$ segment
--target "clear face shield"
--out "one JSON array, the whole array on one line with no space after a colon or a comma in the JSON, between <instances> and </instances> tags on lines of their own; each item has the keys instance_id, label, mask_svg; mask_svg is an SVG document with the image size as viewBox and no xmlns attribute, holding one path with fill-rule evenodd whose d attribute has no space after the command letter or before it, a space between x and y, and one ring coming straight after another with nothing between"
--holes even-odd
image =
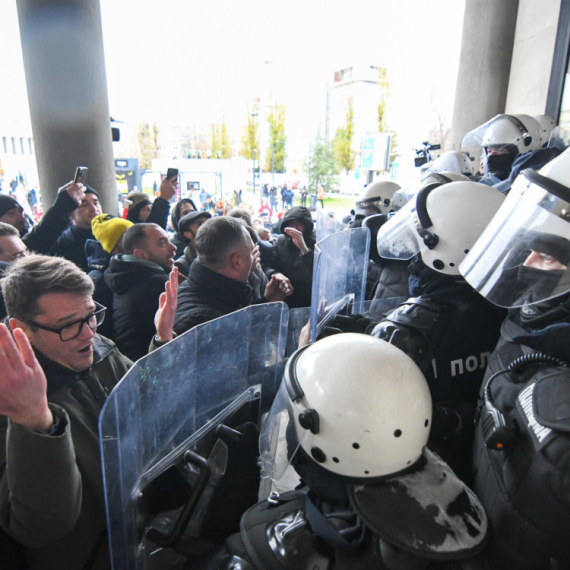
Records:
<instances>
[{"instance_id":1,"label":"clear face shield","mask_svg":"<svg viewBox=\"0 0 570 570\"><path fill-rule=\"evenodd\" d=\"M421 241L414 222L417 218L416 209L416 198L412 198L391 218L378 230L377 241L378 254L382 257L387 259L408 260L421 251Z\"/></svg>"},{"instance_id":2,"label":"clear face shield","mask_svg":"<svg viewBox=\"0 0 570 570\"><path fill-rule=\"evenodd\" d=\"M479 293L495 304L508 308L520 307L525 304L544 302L562 295L570 290L570 272L568 268L570 261L570 189L529 169L519 175L504 203L460 266L460 272Z\"/></svg>"},{"instance_id":3,"label":"clear face shield","mask_svg":"<svg viewBox=\"0 0 570 570\"><path fill-rule=\"evenodd\" d=\"M284 477L286 472L309 430L301 428L295 420L295 416L308 417L307 422L310 422L310 412L304 403L303 398L294 387L295 383L293 378L296 362L304 350L299 350L286 363L283 379L270 411L263 424L259 439L259 447L260 455L259 460L262 479L269 479L275 483L279 483Z\"/></svg>"}]
</instances>

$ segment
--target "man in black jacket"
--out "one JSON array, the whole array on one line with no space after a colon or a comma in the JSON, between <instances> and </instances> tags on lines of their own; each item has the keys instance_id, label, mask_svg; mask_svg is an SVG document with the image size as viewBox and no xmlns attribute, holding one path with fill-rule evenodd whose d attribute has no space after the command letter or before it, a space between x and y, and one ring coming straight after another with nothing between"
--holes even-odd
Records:
<instances>
[{"instance_id":1,"label":"man in black jacket","mask_svg":"<svg viewBox=\"0 0 570 570\"><path fill-rule=\"evenodd\" d=\"M315 238L313 231L313 222L310 211L303 207L294 207L287 211L281 221L280 230L284 235L279 236L272 252L271 259L265 268L266 275L270 277L277 272L281 273L289 279L293 287L293 294L285 300L290 308L307 307L311 305L312 282Z\"/></svg>"},{"instance_id":2,"label":"man in black jacket","mask_svg":"<svg viewBox=\"0 0 570 570\"><path fill-rule=\"evenodd\" d=\"M85 251L85 245L86 241L95 239L92 231L91 222L97 216L102 214L102 209L99 195L95 189L90 186L86 186L84 195L79 206L70 213L71 224L62 234L58 239L50 251L50 254L65 258L73 262L84 271L88 271L88 266L87 257Z\"/></svg>"},{"instance_id":3,"label":"man in black jacket","mask_svg":"<svg viewBox=\"0 0 570 570\"><path fill-rule=\"evenodd\" d=\"M10 224L18 229L20 236L28 249L37 253L48 253L55 242L69 225L69 216L81 203L85 195L85 186L80 183L69 182L60 188L53 205L44 213L40 222L30 229L22 207L15 199L9 196L0 195L0 221Z\"/></svg>"},{"instance_id":4,"label":"man in black jacket","mask_svg":"<svg viewBox=\"0 0 570 570\"><path fill-rule=\"evenodd\" d=\"M173 268L176 248L169 240L165 231L155 224L134 224L123 235L123 248L125 253L114 256L105 274L105 281L113 292L113 317L115 341L121 352L134 361L147 354L149 344L155 334L154 317L159 305L159 298L168 280L168 272Z\"/></svg>"},{"instance_id":5,"label":"man in black jacket","mask_svg":"<svg viewBox=\"0 0 570 570\"><path fill-rule=\"evenodd\" d=\"M258 261L258 250L254 245L249 233L243 223L237 219L224 216L210 219L200 227L196 239L197 259L191 264L188 279L180 287L174 329L175 333L180 334L196 326L253 304L261 302L283 301L291 293L291 284L283 275L274 274L266 287L263 298L257 298L248 282L250 274Z\"/></svg>"}]
</instances>

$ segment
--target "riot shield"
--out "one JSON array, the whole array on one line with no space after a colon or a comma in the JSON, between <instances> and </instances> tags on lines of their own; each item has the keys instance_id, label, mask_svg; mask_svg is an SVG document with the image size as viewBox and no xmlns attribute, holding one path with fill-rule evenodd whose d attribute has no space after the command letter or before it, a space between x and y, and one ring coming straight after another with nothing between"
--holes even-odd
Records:
<instances>
[{"instance_id":1,"label":"riot shield","mask_svg":"<svg viewBox=\"0 0 570 570\"><path fill-rule=\"evenodd\" d=\"M302 308L289 309L289 321L287 331L287 335L286 356L290 356L296 351L298 347L301 330L309 320L311 315L311 307L304 307Z\"/></svg>"},{"instance_id":2,"label":"riot shield","mask_svg":"<svg viewBox=\"0 0 570 570\"><path fill-rule=\"evenodd\" d=\"M370 233L368 228L361 227L331 234L316 244L314 258L313 283L311 309L311 342L314 342L321 331L348 303L352 302L352 313L362 313L362 305L365 299L367 270L368 266L370 243Z\"/></svg>"},{"instance_id":3,"label":"riot shield","mask_svg":"<svg viewBox=\"0 0 570 570\"><path fill-rule=\"evenodd\" d=\"M332 218L321 210L317 210L316 229L316 238L317 242L334 233L348 229L348 225L340 222Z\"/></svg>"},{"instance_id":4,"label":"riot shield","mask_svg":"<svg viewBox=\"0 0 570 570\"><path fill-rule=\"evenodd\" d=\"M398 297L390 297L370 300L363 303L363 310L362 314L366 317L370 318L373 321L378 322L382 320L384 315L392 311L402 303L408 300L409 296L402 296Z\"/></svg>"},{"instance_id":5,"label":"riot shield","mask_svg":"<svg viewBox=\"0 0 570 570\"><path fill-rule=\"evenodd\" d=\"M253 451L248 447L254 472L250 478L259 486L257 466L257 427L252 428L270 408L282 376L289 309L282 302L253 306L198 326L136 362L110 395L101 413L99 424L109 537L113 569L151 569L163 567L177 567L175 553L169 558L165 553L185 535L196 538L200 533L210 500L216 488L223 487L222 479L232 455L245 456L239 445L252 438ZM252 504L256 501L258 488L250 492ZM236 509L231 500L225 509Z\"/></svg>"}]
</instances>

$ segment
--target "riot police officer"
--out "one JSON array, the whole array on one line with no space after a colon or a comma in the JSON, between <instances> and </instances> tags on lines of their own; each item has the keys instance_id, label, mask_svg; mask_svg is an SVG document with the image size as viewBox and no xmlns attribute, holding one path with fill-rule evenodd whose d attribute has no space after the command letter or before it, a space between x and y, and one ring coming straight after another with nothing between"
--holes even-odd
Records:
<instances>
[{"instance_id":1,"label":"riot police officer","mask_svg":"<svg viewBox=\"0 0 570 570\"><path fill-rule=\"evenodd\" d=\"M470 448L474 410L487 359L499 336L499 326L505 315L471 288L459 273L459 265L504 199L500 192L488 186L468 181L425 185L411 201L380 229L378 236L378 252L380 256L393 259L411 259L410 298L385 316L371 333L398 346L418 364L429 384L436 412L436 419L430 444L466 480L470 475Z\"/></svg>"},{"instance_id":2,"label":"riot police officer","mask_svg":"<svg viewBox=\"0 0 570 570\"><path fill-rule=\"evenodd\" d=\"M570 152L566 151L539 171L525 170L517 178L506 201L461 266L461 271L469 283L495 304L512 309L502 326L500 340L490 359L482 389L482 400L477 421L474 453L475 489L487 509L492 529L488 558L492 568L515 568L523 570L541 570L570 567L570 487L569 483L570 431L570 350Z\"/></svg>"},{"instance_id":3,"label":"riot police officer","mask_svg":"<svg viewBox=\"0 0 570 570\"><path fill-rule=\"evenodd\" d=\"M292 465L303 486L296 491L275 493L246 512L241 521L241 532L227 541L226 555L217 568L296 569L429 568L435 560L439 569L450 562L470 558L484 546L487 525L485 513L475 496L438 457L425 448L431 424L431 397L423 375L410 358L389 343L364 335L347 333L326 338L298 350L286 364L283 381L261 433L260 444L262 476L269 477L278 485L287 477Z\"/></svg>"}]
</instances>

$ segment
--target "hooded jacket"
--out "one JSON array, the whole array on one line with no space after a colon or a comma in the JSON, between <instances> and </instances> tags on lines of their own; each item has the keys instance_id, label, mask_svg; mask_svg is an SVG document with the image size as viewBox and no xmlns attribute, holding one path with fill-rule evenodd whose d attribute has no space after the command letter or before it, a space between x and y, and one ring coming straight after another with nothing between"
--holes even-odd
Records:
<instances>
[{"instance_id":1,"label":"hooded jacket","mask_svg":"<svg viewBox=\"0 0 570 570\"><path fill-rule=\"evenodd\" d=\"M193 201L188 198L184 198L179 201L176 204L172 209L170 217L171 224L174 231L174 236L170 239L171 243L177 247L176 258L182 257L185 247L184 238L180 232L178 225L181 217L180 214L182 206L186 203L192 205L195 211L198 211Z\"/></svg>"},{"instance_id":2,"label":"hooded jacket","mask_svg":"<svg viewBox=\"0 0 570 570\"><path fill-rule=\"evenodd\" d=\"M109 267L105 273L105 282L113 292L113 320L115 340L120 351L133 360L137 360L148 353L148 347L156 332L154 324L154 317L159 305L160 294L164 291L168 276L162 267L154 263L140 259L133 255L121 254L112 258Z\"/></svg>"},{"instance_id":3,"label":"hooded jacket","mask_svg":"<svg viewBox=\"0 0 570 570\"><path fill-rule=\"evenodd\" d=\"M284 300L290 308L307 307L311 305L312 282L315 239L313 228L313 221L309 209L302 207L294 207L287 211L281 220L280 227L280 235L272 249L271 258L264 269L268 278L274 273L279 272L289 278L294 290L292 295ZM283 233L285 228L290 225L292 220L297 220L303 223L305 227L303 234L304 239L309 252L303 255L290 237Z\"/></svg>"},{"instance_id":4,"label":"hooded jacket","mask_svg":"<svg viewBox=\"0 0 570 570\"><path fill-rule=\"evenodd\" d=\"M36 354L47 379L47 394L50 408L60 423L55 435L47 435L25 429L0 416L0 435L6 443L0 447L0 524L11 535L27 547L28 562L31 570L102 570L110 567L99 440L98 420L101 409L108 395L133 363L122 355L111 341L96 335L94 345L94 361L91 367L82 373L77 373L50 360L40 353Z\"/></svg>"}]
</instances>

